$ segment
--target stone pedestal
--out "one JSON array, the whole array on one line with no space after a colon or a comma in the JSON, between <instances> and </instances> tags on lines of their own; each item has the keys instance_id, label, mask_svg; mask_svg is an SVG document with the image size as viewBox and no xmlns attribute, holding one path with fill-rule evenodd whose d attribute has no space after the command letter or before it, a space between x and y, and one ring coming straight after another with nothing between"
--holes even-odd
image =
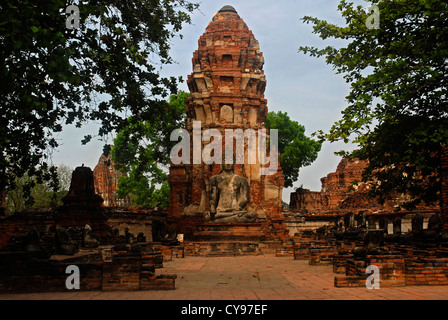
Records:
<instances>
[{"instance_id":1,"label":"stone pedestal","mask_svg":"<svg viewBox=\"0 0 448 320\"><path fill-rule=\"evenodd\" d=\"M192 235L192 241L224 241L222 240L231 241L262 241L266 239L261 227L261 223L228 223L224 224L216 223L206 223L198 225L198 231Z\"/></svg>"}]
</instances>

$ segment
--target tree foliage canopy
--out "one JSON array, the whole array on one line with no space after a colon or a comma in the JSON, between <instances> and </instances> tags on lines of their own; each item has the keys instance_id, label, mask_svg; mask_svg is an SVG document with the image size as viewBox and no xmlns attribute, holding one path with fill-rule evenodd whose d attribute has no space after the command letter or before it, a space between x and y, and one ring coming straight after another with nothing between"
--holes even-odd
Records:
<instances>
[{"instance_id":1,"label":"tree foliage canopy","mask_svg":"<svg viewBox=\"0 0 448 320\"><path fill-rule=\"evenodd\" d=\"M358 144L358 149L350 154L340 152L344 155L369 160L369 165L364 173L364 181L375 181L369 194L385 199L394 191L411 195L415 200L408 204L412 206L423 200L430 204L438 200L440 187L439 172L440 163L439 154L441 147L448 142L448 106L447 102L448 78L448 3L444 1L424 0L371 1L379 10L380 28L367 29L366 20L371 14L361 7L342 0L338 7L347 24L341 27L316 18L305 16L302 21L314 24L313 31L323 39L332 38L346 40L348 44L339 48L328 46L323 49L305 46L300 47L299 51L318 57L325 57L327 63L332 65L337 73L343 74L345 79L350 85L350 94L346 97L348 105L342 112L342 119L336 122L328 133L320 132L320 137L332 142L337 140L352 141Z\"/></svg>"},{"instance_id":2,"label":"tree foliage canopy","mask_svg":"<svg viewBox=\"0 0 448 320\"><path fill-rule=\"evenodd\" d=\"M100 123L98 136L104 137L137 121L151 121L164 113L162 100L177 89L177 79L160 77L158 67L172 61L169 52L171 39L178 34L183 24L190 22L189 14L198 6L183 0L144 0L132 1L110 0L80 0L76 2L80 15L79 28L66 28L67 15L65 11L69 4L64 0L10 0L0 2L0 189L14 189L16 179L26 175L36 177L38 183L52 178L56 181L56 169L49 166L50 151L59 145L55 133L62 131L64 125L73 124L79 127L88 121ZM29 195L33 182L24 188L25 195ZM87 135L82 142L87 143L93 136Z\"/></svg>"},{"instance_id":3,"label":"tree foliage canopy","mask_svg":"<svg viewBox=\"0 0 448 320\"><path fill-rule=\"evenodd\" d=\"M317 157L318 153L321 149L321 143L310 138L305 135L305 127L297 122L290 119L287 113L279 111L280 112L269 112L266 118L265 125L268 129L278 129L278 146L280 154L280 164L283 171L285 182L285 187L292 187L294 182L298 180L300 168L310 165Z\"/></svg>"},{"instance_id":4,"label":"tree foliage canopy","mask_svg":"<svg viewBox=\"0 0 448 320\"><path fill-rule=\"evenodd\" d=\"M189 96L187 92L181 91L175 95L171 95L169 101L161 101L159 107L164 111L155 114L151 121L135 121L129 118L129 124L118 133L112 149L112 156L116 169L127 173L127 176L121 177L118 184L118 197L130 196L131 200L135 205L143 207L167 207L169 198L169 188L166 171L167 167L170 163L170 151L176 142L170 141L171 132L183 126L185 119L185 99Z\"/></svg>"},{"instance_id":5,"label":"tree foliage canopy","mask_svg":"<svg viewBox=\"0 0 448 320\"><path fill-rule=\"evenodd\" d=\"M51 182L36 183L36 181L32 181L33 186L30 191L32 196L29 200L24 197L22 187L25 185L31 185L30 180L35 179L26 175L16 179L15 183L18 187L15 189L8 191L5 196L5 210L7 215L26 210L45 209L55 208L55 207L63 205L61 199L66 196L69 190L72 176L73 169L65 165L59 165L56 170L57 174L58 190L60 191L55 192Z\"/></svg>"}]
</instances>

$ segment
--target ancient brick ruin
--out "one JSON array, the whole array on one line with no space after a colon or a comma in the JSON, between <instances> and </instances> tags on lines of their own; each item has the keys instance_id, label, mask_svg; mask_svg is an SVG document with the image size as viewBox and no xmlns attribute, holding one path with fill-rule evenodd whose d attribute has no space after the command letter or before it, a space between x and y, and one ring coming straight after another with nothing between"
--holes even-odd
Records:
<instances>
[{"instance_id":1,"label":"ancient brick ruin","mask_svg":"<svg viewBox=\"0 0 448 320\"><path fill-rule=\"evenodd\" d=\"M406 195L397 194L393 194L391 199L381 203L376 199L366 197L369 186L362 182L362 173L367 164L366 160L351 159L343 158L338 165L335 172L330 173L325 177L321 178L321 191L312 191L301 188L290 194L290 209L299 212L306 212L316 214L326 214L338 212L342 213L350 211L356 213L360 212L377 213L382 212L387 213L391 213L397 210L405 201L409 200ZM438 206L429 206L424 204L417 207L421 212L439 210Z\"/></svg>"},{"instance_id":2,"label":"ancient brick ruin","mask_svg":"<svg viewBox=\"0 0 448 320\"><path fill-rule=\"evenodd\" d=\"M325 177L321 178L321 191L311 191L307 189L298 189L290 195L290 210L307 211L313 213L327 213L342 209L349 205L353 208L362 210L388 207L388 209L393 209L392 203L386 203L384 207L375 201L370 201L364 197L358 195L363 195L366 190L366 185L360 183L353 186L353 182L360 182L362 178L362 172L367 164L365 161L355 160L344 158L339 163L335 172L330 173ZM360 199L359 203L355 202Z\"/></svg>"},{"instance_id":3,"label":"ancient brick ruin","mask_svg":"<svg viewBox=\"0 0 448 320\"><path fill-rule=\"evenodd\" d=\"M264 124L267 113L267 102L264 96L266 78L263 72L264 59L257 40L233 7L225 6L215 15L198 41L199 47L193 54L193 72L188 78L188 84L191 94L187 101L187 117L186 128L193 143L195 139L194 132L194 121L200 122L199 141L201 153L211 143L201 138L208 129L215 129L221 133L223 147L217 156L224 162L224 145L226 137L226 129L239 130L254 130L256 139L259 133L258 129L265 129ZM220 164L193 163L193 146L191 145L190 160L188 164L172 164L170 168L169 181L171 190L168 217L170 223L179 233L183 233L190 240L224 239L243 240L244 238L278 240L287 237L287 232L283 223L282 208L282 191L284 183L283 175L280 167L276 167L272 175L262 175L261 170L269 166L260 164L258 160L252 165L248 160L248 153L252 147L246 138L244 142L244 162L235 164L234 174L248 181L248 202L244 206L244 210L257 216L256 222L248 224L239 222L222 226L208 223L205 217L210 211L211 179L223 172ZM236 142L230 151L237 158Z\"/></svg>"},{"instance_id":4,"label":"ancient brick ruin","mask_svg":"<svg viewBox=\"0 0 448 320\"><path fill-rule=\"evenodd\" d=\"M448 285L448 234L444 231L446 227L447 171L448 155L447 148L443 148L442 157L442 198L441 207L422 205L411 211L400 209L401 201L407 200L405 196L399 195L384 204L365 197L367 185L361 183L353 186L352 182L361 180L362 169L367 165L363 161L343 159L338 166L336 171L321 179L323 189L319 192L300 189L291 194L291 211L296 214L290 214L285 223L290 227L301 224L309 226L296 229L292 243L283 246L278 255L292 256L296 259L307 259L310 265L332 264L334 273L346 275L336 275L334 285L338 287L365 287L371 272L369 266L378 267L381 287L411 286L420 285Z\"/></svg>"},{"instance_id":5,"label":"ancient brick ruin","mask_svg":"<svg viewBox=\"0 0 448 320\"><path fill-rule=\"evenodd\" d=\"M367 162L343 159L334 172L321 179L322 191L299 189L291 195L290 210L282 210L283 173L279 166L269 175L260 174L269 164L248 163L249 140L244 140L244 161L233 165L197 163L172 164L169 172L170 204L168 209L130 209L128 199L117 199L117 182L121 174L114 169L110 157L102 155L94 170L83 166L74 169L69 194L62 199L64 206L44 211L23 212L0 218L0 292L23 292L66 291L67 266L78 265L81 275L81 290L175 290L176 275L161 275L156 272L167 261L192 256L225 256L273 254L280 259L287 258L306 261L313 266L325 265L333 267L335 287L364 287L369 275L368 266L379 267L382 287L418 285L448 285L448 148L444 147L442 155L442 206L423 206L414 211L398 210L398 206L406 197L399 195L383 204L365 197L368 186L362 183L353 186L353 181L359 181ZM212 144L202 138L207 129L215 129L222 135L225 146L226 129L263 130L268 105L264 95L266 80L263 70L264 59L256 39L233 7L225 6L215 15L198 42L199 46L193 55L193 73L187 78L191 94L187 101L187 120L185 126L191 141L196 140L194 122L200 120L199 136L200 152ZM238 152L235 143L231 151L235 160ZM190 144L190 161L194 156L194 146Z\"/></svg>"},{"instance_id":6,"label":"ancient brick ruin","mask_svg":"<svg viewBox=\"0 0 448 320\"><path fill-rule=\"evenodd\" d=\"M98 162L93 171L94 177L95 193L101 196L104 200L103 205L107 207L126 207L130 205L130 201L129 197L119 198L117 194L118 186L118 181L120 177L125 175L125 174L115 169L113 161L110 152L108 156L102 154Z\"/></svg>"},{"instance_id":7,"label":"ancient brick ruin","mask_svg":"<svg viewBox=\"0 0 448 320\"><path fill-rule=\"evenodd\" d=\"M102 197L95 193L94 187L93 171L87 167L79 167L74 170L69 191L67 195L61 200L64 204L56 214L55 212L55 225L59 225L66 228L71 227L83 227L88 224L93 228L96 236L100 239L106 237L109 230L106 221L107 219L104 210Z\"/></svg>"},{"instance_id":8,"label":"ancient brick ruin","mask_svg":"<svg viewBox=\"0 0 448 320\"><path fill-rule=\"evenodd\" d=\"M171 290L175 288L176 275L158 275L155 270L163 266L163 256L172 254L170 247L151 241L159 236L152 231L159 231L153 228L164 214L156 212L137 213L123 209L119 211L102 206L103 199L95 193L92 169L82 166L74 170L68 195L62 199L64 206L43 212L25 212L2 218L0 225L0 292L23 292L68 291L66 284L68 266L77 266L80 272L80 290L126 291L139 290ZM139 235L133 234L130 229Z\"/></svg>"}]
</instances>

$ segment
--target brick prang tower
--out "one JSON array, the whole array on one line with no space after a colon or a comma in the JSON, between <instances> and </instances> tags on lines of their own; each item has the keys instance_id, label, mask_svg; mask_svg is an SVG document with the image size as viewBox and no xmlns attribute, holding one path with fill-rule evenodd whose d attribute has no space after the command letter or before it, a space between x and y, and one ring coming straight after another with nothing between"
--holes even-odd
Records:
<instances>
[{"instance_id":1,"label":"brick prang tower","mask_svg":"<svg viewBox=\"0 0 448 320\"><path fill-rule=\"evenodd\" d=\"M191 94L187 101L186 111L187 117L185 128L190 133L190 141L193 141L193 121L201 121L201 131L209 129L220 130L224 146L226 129L241 130L253 129L258 136L259 129L265 129L264 124L268 110L264 93L266 85L266 78L263 71L264 59L257 40L233 7L227 5L216 13L198 42L199 48L192 54L193 73L188 76L188 86ZM192 160L189 164L171 165L169 179L171 190L168 220L178 231L187 235L197 231L197 225L203 222L203 217L210 209L209 203L208 184L210 177L219 174L221 170L221 165L193 164ZM275 173L270 175L262 175L259 169L269 166L258 163L252 164L248 162L248 142L245 138L244 149L244 164L235 164L235 173L247 179L249 186L249 202L245 209L257 213L261 227L267 239L275 239L284 238L287 232L283 225L282 204L282 191L284 184L283 173L279 165ZM190 144L190 156L193 157L193 143ZM209 143L202 141L201 150Z\"/></svg>"}]
</instances>

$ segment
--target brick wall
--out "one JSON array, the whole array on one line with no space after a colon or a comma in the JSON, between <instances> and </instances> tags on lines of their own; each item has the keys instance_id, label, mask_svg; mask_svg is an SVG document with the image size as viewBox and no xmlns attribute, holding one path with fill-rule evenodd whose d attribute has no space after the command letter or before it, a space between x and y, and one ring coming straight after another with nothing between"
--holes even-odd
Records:
<instances>
[{"instance_id":1,"label":"brick wall","mask_svg":"<svg viewBox=\"0 0 448 320\"><path fill-rule=\"evenodd\" d=\"M25 212L19 214L8 216L9 217L0 218L0 248L4 247L13 236L26 236L31 230L35 229L39 232L41 236L45 234L50 232L50 227L54 224L54 220L52 212L44 214L39 214L38 212L34 212L30 213Z\"/></svg>"},{"instance_id":2,"label":"brick wall","mask_svg":"<svg viewBox=\"0 0 448 320\"><path fill-rule=\"evenodd\" d=\"M31 230L35 229L40 233L41 237L45 237L53 239L55 234L54 227L56 223L55 218L55 211L48 210L47 212L33 211L14 214L6 217L0 217L0 248L4 247L13 236L26 236ZM161 221L162 225L165 222L166 210L138 210L134 208L119 209L115 208L106 208L105 211L106 224L111 227L118 229L120 235L124 235L126 227L136 237L141 231L146 237L147 241L153 241L153 220ZM85 225L79 224L83 227Z\"/></svg>"},{"instance_id":3,"label":"brick wall","mask_svg":"<svg viewBox=\"0 0 448 320\"><path fill-rule=\"evenodd\" d=\"M333 271L337 273L345 272L345 276L336 276L334 282L336 287L365 287L367 278L370 274L365 273L367 265L373 265L378 267L380 272L380 287L409 286L424 285L429 286L448 285L448 251L446 248L430 249L421 249L409 246L397 246L393 249L402 254L380 255L367 255L364 259L358 260L354 258L352 254L339 254L334 256L333 263Z\"/></svg>"},{"instance_id":4,"label":"brick wall","mask_svg":"<svg viewBox=\"0 0 448 320\"><path fill-rule=\"evenodd\" d=\"M379 267L380 283L380 287L400 287L406 285L405 261L403 256L399 255L367 255L364 260L348 259L346 261L346 276L336 276L334 279L334 285L337 287L366 287L366 280L372 273L366 273L367 266L372 265Z\"/></svg>"},{"instance_id":5,"label":"brick wall","mask_svg":"<svg viewBox=\"0 0 448 320\"><path fill-rule=\"evenodd\" d=\"M18 252L13 254L0 253L0 292L36 292L69 291L66 287L66 279L71 275L66 273L66 269L71 263L60 262L53 260L34 259L22 252ZM77 263L80 273L80 291L102 290L102 274L103 267L101 262L90 262L85 263Z\"/></svg>"},{"instance_id":6,"label":"brick wall","mask_svg":"<svg viewBox=\"0 0 448 320\"><path fill-rule=\"evenodd\" d=\"M113 262L105 262L103 265L103 274L102 291L135 291L139 290L140 284L140 264L141 260L137 257L119 257L114 257Z\"/></svg>"},{"instance_id":7,"label":"brick wall","mask_svg":"<svg viewBox=\"0 0 448 320\"><path fill-rule=\"evenodd\" d=\"M309 249L309 264L312 265L320 265L333 264L333 257L335 254L335 247L330 245L323 245L319 246L313 246L315 247Z\"/></svg>"},{"instance_id":8,"label":"brick wall","mask_svg":"<svg viewBox=\"0 0 448 320\"><path fill-rule=\"evenodd\" d=\"M448 258L407 258L406 261L406 285L448 285Z\"/></svg>"},{"instance_id":9,"label":"brick wall","mask_svg":"<svg viewBox=\"0 0 448 320\"><path fill-rule=\"evenodd\" d=\"M307 189L300 188L290 194L290 208L296 210L304 210L304 209L312 211L324 209L327 205L327 202L320 191L311 191Z\"/></svg>"},{"instance_id":10,"label":"brick wall","mask_svg":"<svg viewBox=\"0 0 448 320\"><path fill-rule=\"evenodd\" d=\"M66 273L67 266L74 265L78 267L80 272L80 291L87 291L95 290L112 291L161 290L174 290L176 275L156 275L156 268L163 267L163 257L160 248L154 248L150 246L142 246L142 251L114 251L110 259L103 261L101 252L93 254L82 254L74 257L56 256L51 259L40 259L32 256L26 252L0 252L0 292L32 292L75 291L66 289L66 280L71 275Z\"/></svg>"}]
</instances>

